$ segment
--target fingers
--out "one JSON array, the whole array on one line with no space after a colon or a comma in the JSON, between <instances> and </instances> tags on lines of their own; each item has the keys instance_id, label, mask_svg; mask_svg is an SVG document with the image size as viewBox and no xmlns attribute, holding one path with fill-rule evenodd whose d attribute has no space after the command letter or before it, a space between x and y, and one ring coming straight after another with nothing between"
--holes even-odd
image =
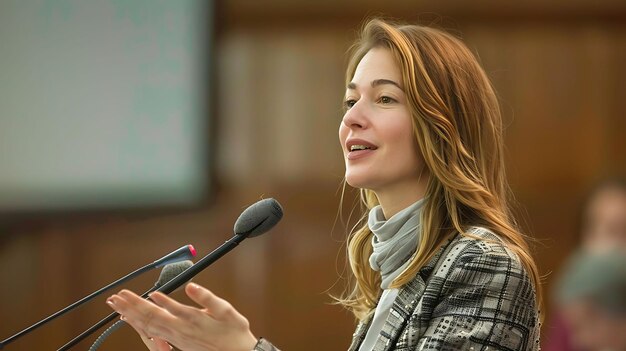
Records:
<instances>
[{"instance_id":1,"label":"fingers","mask_svg":"<svg viewBox=\"0 0 626 351\"><path fill-rule=\"evenodd\" d=\"M144 333L149 336L159 336L166 335L170 327L175 324L175 317L166 310L147 300L143 299L132 292L127 290L123 290L107 299L107 304L117 312L121 314L126 322L139 331Z\"/></svg>"},{"instance_id":2,"label":"fingers","mask_svg":"<svg viewBox=\"0 0 626 351\"><path fill-rule=\"evenodd\" d=\"M146 336L145 334L139 331L137 331L145 345L147 346L150 351L170 351L174 348L171 345L164 340L159 338L154 338Z\"/></svg>"},{"instance_id":3,"label":"fingers","mask_svg":"<svg viewBox=\"0 0 626 351\"><path fill-rule=\"evenodd\" d=\"M236 313L235 309L227 301L220 298L207 289L200 286L194 283L189 283L185 288L186 294L196 303L206 308L208 313L216 319L221 320L227 319Z\"/></svg>"},{"instance_id":4,"label":"fingers","mask_svg":"<svg viewBox=\"0 0 626 351\"><path fill-rule=\"evenodd\" d=\"M197 309L180 303L166 295L160 292L155 292L150 295L150 299L157 305L163 308L169 312L173 315L181 318L190 319L194 317L194 315L198 313Z\"/></svg>"},{"instance_id":5,"label":"fingers","mask_svg":"<svg viewBox=\"0 0 626 351\"><path fill-rule=\"evenodd\" d=\"M257 338L252 334L248 320L242 315L227 301L218 297L209 290L194 283L189 283L185 288L186 293L193 301L202 306L205 307L204 312L208 314L210 319L210 323L204 325L212 327L211 343L215 345L215 349L221 350L226 348L236 350L251 350L257 342ZM202 334L207 335L206 330Z\"/></svg>"},{"instance_id":6,"label":"fingers","mask_svg":"<svg viewBox=\"0 0 626 351\"><path fill-rule=\"evenodd\" d=\"M122 319L134 328L138 333L146 346L152 351L169 351L173 348L165 339L154 336L166 332L160 325L170 323L173 317L156 305L127 290L123 290L116 295L110 297L107 302L112 308L122 315ZM155 322L155 319L160 320Z\"/></svg>"},{"instance_id":7,"label":"fingers","mask_svg":"<svg viewBox=\"0 0 626 351\"><path fill-rule=\"evenodd\" d=\"M171 345L164 340L159 338L151 338L150 340L156 348L157 351L170 351L174 348Z\"/></svg>"},{"instance_id":8,"label":"fingers","mask_svg":"<svg viewBox=\"0 0 626 351\"><path fill-rule=\"evenodd\" d=\"M133 327L139 335L144 343L150 351L156 351L169 350L173 348L163 339L156 337L152 337L147 335L144 330ZM168 345L164 349L164 343Z\"/></svg>"},{"instance_id":9,"label":"fingers","mask_svg":"<svg viewBox=\"0 0 626 351\"><path fill-rule=\"evenodd\" d=\"M257 340L250 330L248 320L236 311L228 302L218 297L208 290L192 283L186 286L187 295L195 302L203 307L198 308L182 304L161 293L154 293L150 295L151 301L146 300L127 290L123 290L107 299L107 304L123 316L124 320L136 330L151 351L167 351L171 345L181 349L197 350L216 349L252 349Z\"/></svg>"}]
</instances>

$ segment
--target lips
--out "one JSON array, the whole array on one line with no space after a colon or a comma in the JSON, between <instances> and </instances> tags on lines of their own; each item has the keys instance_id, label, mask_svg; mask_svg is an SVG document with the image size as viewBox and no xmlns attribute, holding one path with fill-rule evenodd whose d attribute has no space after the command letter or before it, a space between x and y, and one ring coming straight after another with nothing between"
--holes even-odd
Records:
<instances>
[{"instance_id":1,"label":"lips","mask_svg":"<svg viewBox=\"0 0 626 351\"><path fill-rule=\"evenodd\" d=\"M348 139L346 142L346 150L348 150L347 156L348 160L354 160L362 158L367 156L374 152L378 147L372 143L368 141L361 139Z\"/></svg>"}]
</instances>

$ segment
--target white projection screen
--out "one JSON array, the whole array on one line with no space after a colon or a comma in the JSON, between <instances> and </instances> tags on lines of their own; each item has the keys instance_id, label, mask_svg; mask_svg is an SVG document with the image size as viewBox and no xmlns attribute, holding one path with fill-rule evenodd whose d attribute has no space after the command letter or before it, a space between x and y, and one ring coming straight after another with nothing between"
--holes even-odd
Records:
<instances>
[{"instance_id":1,"label":"white projection screen","mask_svg":"<svg viewBox=\"0 0 626 351\"><path fill-rule=\"evenodd\" d=\"M0 0L0 212L27 211L108 209L183 206L197 203L209 189L209 109L208 97L212 18L211 2L200 0Z\"/></svg>"}]
</instances>

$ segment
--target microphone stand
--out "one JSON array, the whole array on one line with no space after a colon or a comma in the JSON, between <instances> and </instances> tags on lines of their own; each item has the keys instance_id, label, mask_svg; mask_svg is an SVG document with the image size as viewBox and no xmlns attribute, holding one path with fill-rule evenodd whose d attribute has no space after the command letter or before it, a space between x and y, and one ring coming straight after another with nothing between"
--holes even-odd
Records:
<instances>
[{"instance_id":1,"label":"microphone stand","mask_svg":"<svg viewBox=\"0 0 626 351\"><path fill-rule=\"evenodd\" d=\"M0 349L2 349L11 342L23 335L28 333L46 323L60 316L81 305L106 291L115 287L141 274L154 268L153 264L149 264L134 271L106 286L60 310L32 325L4 340L0 344Z\"/></svg>"},{"instance_id":2,"label":"microphone stand","mask_svg":"<svg viewBox=\"0 0 626 351\"><path fill-rule=\"evenodd\" d=\"M276 200L272 199L263 199L245 209L235 223L235 235L221 245L196 263L157 289L155 290L165 294L169 294L188 281L204 269L233 249L240 243L247 238L257 236L267 231L277 223L283 216L282 208ZM65 351L110 321L119 314L113 313L87 330L57 351ZM252 223L256 224L249 228Z\"/></svg>"},{"instance_id":3,"label":"microphone stand","mask_svg":"<svg viewBox=\"0 0 626 351\"><path fill-rule=\"evenodd\" d=\"M118 286L139 275L155 268L161 267L169 263L183 260L195 256L196 252L192 245L188 245L182 247L159 259L136 270L117 280L60 310L32 325L19 332L0 342L0 350L10 343L14 341L18 338L28 333L54 319L74 309L106 291Z\"/></svg>"},{"instance_id":4,"label":"microphone stand","mask_svg":"<svg viewBox=\"0 0 626 351\"><path fill-rule=\"evenodd\" d=\"M247 232L240 234L236 234L217 248L190 267L157 289L155 290L165 294L169 294L188 281L204 269L233 249L247 237L247 236L266 221L264 220ZM120 315L114 312L82 333L60 348L56 351L65 351L84 339ZM142 296L144 298L155 289L153 289Z\"/></svg>"}]
</instances>

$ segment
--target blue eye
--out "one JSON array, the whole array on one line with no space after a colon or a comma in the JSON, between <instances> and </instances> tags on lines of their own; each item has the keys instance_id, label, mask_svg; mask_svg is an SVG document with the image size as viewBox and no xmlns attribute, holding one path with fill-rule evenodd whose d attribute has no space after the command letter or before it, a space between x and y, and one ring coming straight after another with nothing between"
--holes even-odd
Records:
<instances>
[{"instance_id":1,"label":"blue eye","mask_svg":"<svg viewBox=\"0 0 626 351\"><path fill-rule=\"evenodd\" d=\"M357 101L353 99L349 99L344 102L345 109L349 109L355 105Z\"/></svg>"}]
</instances>

